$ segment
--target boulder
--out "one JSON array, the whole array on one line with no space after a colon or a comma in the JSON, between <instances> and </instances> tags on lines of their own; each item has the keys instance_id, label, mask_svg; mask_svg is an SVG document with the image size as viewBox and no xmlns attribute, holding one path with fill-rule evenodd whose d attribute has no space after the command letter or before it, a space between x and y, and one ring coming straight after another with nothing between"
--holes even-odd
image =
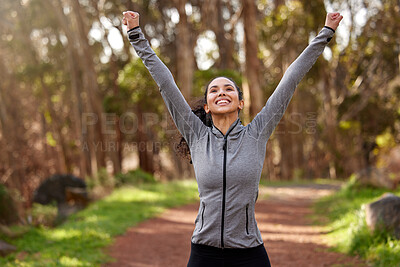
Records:
<instances>
[{"instance_id":1,"label":"boulder","mask_svg":"<svg viewBox=\"0 0 400 267\"><path fill-rule=\"evenodd\" d=\"M65 193L66 201L68 204L80 207L82 207L82 208L87 206L89 202L89 200L87 192L85 188L73 187L66 187L65 189Z\"/></svg>"},{"instance_id":2,"label":"boulder","mask_svg":"<svg viewBox=\"0 0 400 267\"><path fill-rule=\"evenodd\" d=\"M355 174L356 179L357 183L361 185L362 186L370 186L378 188L383 188L391 190L396 188L396 182L392 179L390 178L390 174L387 169L375 168L370 167L372 168L367 168L362 170Z\"/></svg>"},{"instance_id":3,"label":"boulder","mask_svg":"<svg viewBox=\"0 0 400 267\"><path fill-rule=\"evenodd\" d=\"M33 201L40 204L45 205L55 202L58 204L64 203L67 201L66 196L66 188L78 188L86 191L86 183L81 179L75 176L68 174L56 174L45 180L44 180L34 192ZM86 196L87 199L87 193Z\"/></svg>"},{"instance_id":4,"label":"boulder","mask_svg":"<svg viewBox=\"0 0 400 267\"><path fill-rule=\"evenodd\" d=\"M16 251L16 247L9 244L1 240L0 241L0 256L4 257L5 256Z\"/></svg>"},{"instance_id":5,"label":"boulder","mask_svg":"<svg viewBox=\"0 0 400 267\"><path fill-rule=\"evenodd\" d=\"M55 223L56 225L61 223L70 215L86 207L89 202L88 194L87 194L85 182L81 179L72 175L61 175L57 174L52 176L44 181L34 192L33 202L35 202L43 205L50 204L53 202L57 202L57 217Z\"/></svg>"},{"instance_id":6,"label":"boulder","mask_svg":"<svg viewBox=\"0 0 400 267\"><path fill-rule=\"evenodd\" d=\"M389 232L393 232L396 238L400 240L400 197L390 193L386 193L380 197L380 199L374 202L370 203L365 206L366 216L366 222L368 226L372 231L379 230L385 230Z\"/></svg>"}]
</instances>

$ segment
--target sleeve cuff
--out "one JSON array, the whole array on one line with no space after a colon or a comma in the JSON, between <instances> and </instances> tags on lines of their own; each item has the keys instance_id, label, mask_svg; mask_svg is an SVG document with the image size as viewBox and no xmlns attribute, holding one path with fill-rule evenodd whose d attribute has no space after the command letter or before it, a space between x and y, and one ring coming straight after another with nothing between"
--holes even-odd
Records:
<instances>
[{"instance_id":1,"label":"sleeve cuff","mask_svg":"<svg viewBox=\"0 0 400 267\"><path fill-rule=\"evenodd\" d=\"M127 31L128 37L130 41L133 41L139 38L140 36L140 26L137 26Z\"/></svg>"},{"instance_id":2,"label":"sleeve cuff","mask_svg":"<svg viewBox=\"0 0 400 267\"><path fill-rule=\"evenodd\" d=\"M137 26L127 31L128 34L138 28L140 28L140 26Z\"/></svg>"},{"instance_id":3,"label":"sleeve cuff","mask_svg":"<svg viewBox=\"0 0 400 267\"><path fill-rule=\"evenodd\" d=\"M328 26L325 26L323 27L331 30L335 33L335 30Z\"/></svg>"}]
</instances>

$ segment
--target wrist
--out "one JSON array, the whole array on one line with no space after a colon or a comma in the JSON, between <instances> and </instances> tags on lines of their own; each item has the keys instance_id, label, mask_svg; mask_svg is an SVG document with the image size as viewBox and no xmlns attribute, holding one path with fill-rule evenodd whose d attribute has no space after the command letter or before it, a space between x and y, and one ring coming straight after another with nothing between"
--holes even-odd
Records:
<instances>
[{"instance_id":1,"label":"wrist","mask_svg":"<svg viewBox=\"0 0 400 267\"><path fill-rule=\"evenodd\" d=\"M140 26L137 26L133 27L128 30L127 29L127 33L128 33L135 30L135 29L140 28Z\"/></svg>"},{"instance_id":2,"label":"wrist","mask_svg":"<svg viewBox=\"0 0 400 267\"><path fill-rule=\"evenodd\" d=\"M335 33L335 29L334 29L330 26L326 25L323 27L331 30Z\"/></svg>"}]
</instances>

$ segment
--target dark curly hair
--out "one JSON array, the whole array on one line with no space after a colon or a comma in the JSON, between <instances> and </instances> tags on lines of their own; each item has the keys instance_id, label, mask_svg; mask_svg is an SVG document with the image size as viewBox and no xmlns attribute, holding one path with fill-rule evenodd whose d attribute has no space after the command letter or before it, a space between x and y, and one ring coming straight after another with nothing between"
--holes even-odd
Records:
<instances>
[{"instance_id":1,"label":"dark curly hair","mask_svg":"<svg viewBox=\"0 0 400 267\"><path fill-rule=\"evenodd\" d=\"M212 123L212 118L210 113L206 113L204 109L204 105L207 104L207 95L209 86L211 82L217 78L225 78L232 82L237 90L238 92L239 97L239 101L244 99L243 98L243 93L240 88L233 79L228 77L221 76L219 77L213 78L213 79L209 81L205 88L205 90L204 97L196 101L192 106L192 111L195 115L199 117L202 122L208 127L212 127L213 121ZM184 158L189 159L191 164L192 163L190 154L190 150L186 141L183 137L184 136L180 135L180 140L177 146L176 147L177 154Z\"/></svg>"}]
</instances>

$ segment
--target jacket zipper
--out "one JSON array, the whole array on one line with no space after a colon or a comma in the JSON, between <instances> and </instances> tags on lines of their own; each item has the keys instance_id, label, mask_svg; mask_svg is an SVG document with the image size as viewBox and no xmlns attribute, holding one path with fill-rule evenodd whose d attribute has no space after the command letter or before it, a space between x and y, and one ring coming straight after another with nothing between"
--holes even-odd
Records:
<instances>
[{"instance_id":1,"label":"jacket zipper","mask_svg":"<svg viewBox=\"0 0 400 267\"><path fill-rule=\"evenodd\" d=\"M248 225L249 220L248 219L248 209L249 205L247 203L246 208L246 230L247 236L249 234Z\"/></svg>"},{"instance_id":2,"label":"jacket zipper","mask_svg":"<svg viewBox=\"0 0 400 267\"><path fill-rule=\"evenodd\" d=\"M227 148L227 134L224 138L224 143L223 148L224 152L223 169L223 188L222 203L222 207L221 226L221 247L224 248L224 228L225 210L226 192L226 166Z\"/></svg>"},{"instance_id":3,"label":"jacket zipper","mask_svg":"<svg viewBox=\"0 0 400 267\"><path fill-rule=\"evenodd\" d=\"M235 128L239 121L240 120L237 120L235 125L224 135L218 128L216 128L224 137L224 143L223 148L224 152L223 167L223 188L222 203L222 207L221 226L221 247L223 250L224 246L224 226L225 216L226 188L226 172L227 152L227 139L230 132Z\"/></svg>"}]
</instances>

